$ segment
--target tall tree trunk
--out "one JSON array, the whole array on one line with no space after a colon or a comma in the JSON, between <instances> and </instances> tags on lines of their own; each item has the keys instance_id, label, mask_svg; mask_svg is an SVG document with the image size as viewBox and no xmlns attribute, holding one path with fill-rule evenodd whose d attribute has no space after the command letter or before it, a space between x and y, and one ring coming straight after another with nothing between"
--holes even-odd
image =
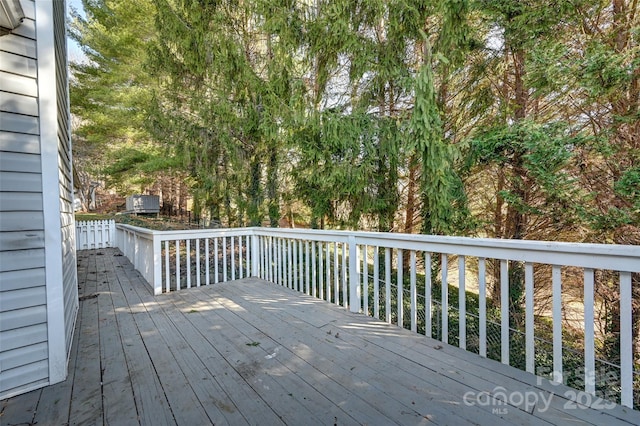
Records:
<instances>
[{"instance_id":1,"label":"tall tree trunk","mask_svg":"<svg viewBox=\"0 0 640 426\"><path fill-rule=\"evenodd\" d=\"M278 227L280 216L278 189L278 161L277 150L272 146L269 152L269 159L267 167L267 186L268 208L268 212L270 224L271 227Z\"/></svg>"}]
</instances>

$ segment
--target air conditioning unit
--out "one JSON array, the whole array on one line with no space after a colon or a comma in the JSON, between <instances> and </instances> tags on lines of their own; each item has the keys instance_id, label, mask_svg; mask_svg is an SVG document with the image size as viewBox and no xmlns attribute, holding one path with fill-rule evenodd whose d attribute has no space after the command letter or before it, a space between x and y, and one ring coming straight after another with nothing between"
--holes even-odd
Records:
<instances>
[{"instance_id":1,"label":"air conditioning unit","mask_svg":"<svg viewBox=\"0 0 640 426\"><path fill-rule=\"evenodd\" d=\"M8 34L17 27L20 26L25 16L19 0L0 0L0 36Z\"/></svg>"}]
</instances>

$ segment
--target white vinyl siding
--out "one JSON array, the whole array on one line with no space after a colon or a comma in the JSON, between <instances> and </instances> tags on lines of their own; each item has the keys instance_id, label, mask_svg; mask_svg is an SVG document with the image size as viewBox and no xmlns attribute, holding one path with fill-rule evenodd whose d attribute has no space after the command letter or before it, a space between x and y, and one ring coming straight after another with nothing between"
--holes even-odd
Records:
<instances>
[{"instance_id":1,"label":"white vinyl siding","mask_svg":"<svg viewBox=\"0 0 640 426\"><path fill-rule=\"evenodd\" d=\"M66 44L64 20L66 2L47 0L20 0L27 19L12 34L0 37L0 399L63 380L66 374L66 362L70 349L78 306L73 213L73 193L67 83ZM36 10L43 19L36 22Z\"/></svg>"},{"instance_id":2,"label":"white vinyl siding","mask_svg":"<svg viewBox=\"0 0 640 426\"><path fill-rule=\"evenodd\" d=\"M47 349L47 332L44 239L44 224L42 198L42 182L38 116L36 43L33 2L23 1L22 5L28 18L16 33L0 37L0 276L0 396L48 380Z\"/></svg>"},{"instance_id":3,"label":"white vinyl siding","mask_svg":"<svg viewBox=\"0 0 640 426\"><path fill-rule=\"evenodd\" d=\"M65 339L67 355L70 352L78 307L78 300L75 243L74 200L72 169L72 150L70 134L70 119L68 89L67 53L65 23L65 2L53 2L54 23L54 38L56 53L56 67L57 111L58 147L59 171L60 213L61 228L63 288Z\"/></svg>"}]
</instances>

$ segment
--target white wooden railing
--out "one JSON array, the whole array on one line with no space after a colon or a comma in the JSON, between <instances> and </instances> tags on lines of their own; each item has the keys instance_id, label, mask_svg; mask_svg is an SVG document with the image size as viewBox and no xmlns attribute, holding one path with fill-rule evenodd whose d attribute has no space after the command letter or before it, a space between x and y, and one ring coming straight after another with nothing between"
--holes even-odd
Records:
<instances>
[{"instance_id":1,"label":"white wooden railing","mask_svg":"<svg viewBox=\"0 0 640 426\"><path fill-rule=\"evenodd\" d=\"M94 221L80 221L76 222L76 250L87 250L111 247L115 247L115 220L96 220Z\"/></svg>"},{"instance_id":2,"label":"white wooden railing","mask_svg":"<svg viewBox=\"0 0 640 426\"><path fill-rule=\"evenodd\" d=\"M534 275L538 285L549 283L551 295L553 381L564 382L567 372L563 371L563 294L563 276L578 269L584 296L584 391L596 395L596 370L594 316L594 284L603 270L615 275L619 293L620 330L619 401L630 408L634 405L634 360L632 320L632 275L640 272L640 248L635 246L506 240L385 233L264 228L250 228L186 231L153 231L126 225L117 225L117 245L151 285L154 294L255 276L375 317L444 341L453 343L466 350L471 348L482 356L488 356L487 329L488 264L499 264L499 282L493 284L500 292L500 352L498 356L502 363L511 364L509 288L510 284L509 265L519 265L524 271L524 310L525 370L533 373L540 372L535 360L536 342L534 323ZM471 285L478 294L478 333L473 335L473 343L468 340L466 292ZM456 306L449 305L450 285L457 287L458 301ZM440 285L440 300L432 300L432 290L435 285ZM449 323L453 314L458 324L457 330L450 330ZM406 255L409 267L402 266ZM438 336L432 333L437 323Z\"/></svg>"}]
</instances>

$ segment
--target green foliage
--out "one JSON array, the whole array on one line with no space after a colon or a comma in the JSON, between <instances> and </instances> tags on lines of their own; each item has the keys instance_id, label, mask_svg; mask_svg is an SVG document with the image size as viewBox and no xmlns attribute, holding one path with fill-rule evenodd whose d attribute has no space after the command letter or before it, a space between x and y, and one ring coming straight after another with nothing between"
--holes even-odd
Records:
<instances>
[{"instance_id":1,"label":"green foliage","mask_svg":"<svg viewBox=\"0 0 640 426\"><path fill-rule=\"evenodd\" d=\"M349 114L331 110L321 115L313 125L302 128L296 133L296 139L300 144L300 156L293 171L298 194L311 206L313 214L317 221L326 216L334 226L356 228L363 215L387 217L395 212L398 194L392 172L380 174L381 169L391 170L397 168L398 146L402 132L394 120L372 116L363 111L354 111Z\"/></svg>"},{"instance_id":2,"label":"green foliage","mask_svg":"<svg viewBox=\"0 0 640 426\"><path fill-rule=\"evenodd\" d=\"M566 126L561 123L543 125L526 120L507 126L499 126L479 134L470 143L466 168L494 164L502 168L512 167L513 158L522 158L521 167L527 183L528 190L525 198L511 186L504 189L500 194L508 204L518 211L528 216L531 223L533 215L550 220L549 226L559 230L572 228L580 221L586 219L587 209L583 201L589 197L581 189L577 180L568 170L582 147L588 142L585 138L571 135Z\"/></svg>"},{"instance_id":3,"label":"green foliage","mask_svg":"<svg viewBox=\"0 0 640 426\"><path fill-rule=\"evenodd\" d=\"M155 13L150 1L112 0L89 1L83 0L85 16L73 12L70 34L82 47L87 59L83 62L71 64L72 76L70 87L71 112L83 119L74 131L75 154L87 163L96 177L105 177L107 185L127 193L145 182L152 182L156 173L163 168L154 168L162 154L153 143L144 126L153 83L142 70L145 59L146 40L155 35L150 19ZM92 152L92 158L83 158L86 152Z\"/></svg>"},{"instance_id":4,"label":"green foliage","mask_svg":"<svg viewBox=\"0 0 640 426\"><path fill-rule=\"evenodd\" d=\"M451 194L452 178L452 150L443 139L440 112L437 105L433 74L429 50L427 46L427 55L416 80L416 90L415 105L411 122L411 129L412 143L416 152L420 155L422 168L421 194L423 201L423 232L429 234L447 234L450 230L452 211L452 198ZM424 35L424 42L428 47L428 40Z\"/></svg>"}]
</instances>

